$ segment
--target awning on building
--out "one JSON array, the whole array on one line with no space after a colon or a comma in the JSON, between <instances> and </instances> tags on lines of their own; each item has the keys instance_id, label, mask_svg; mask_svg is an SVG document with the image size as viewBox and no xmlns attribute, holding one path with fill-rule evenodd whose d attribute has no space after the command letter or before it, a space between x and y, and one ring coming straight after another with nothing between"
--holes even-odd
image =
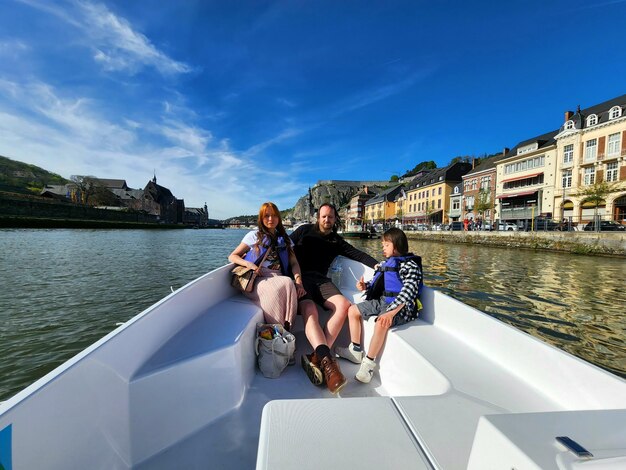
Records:
<instances>
[{"instance_id":1,"label":"awning on building","mask_svg":"<svg viewBox=\"0 0 626 470\"><path fill-rule=\"evenodd\" d=\"M496 198L499 199L518 197L529 195L537 193L537 191L526 191L528 192L524 192L509 194L498 195Z\"/></svg>"},{"instance_id":2,"label":"awning on building","mask_svg":"<svg viewBox=\"0 0 626 470\"><path fill-rule=\"evenodd\" d=\"M543 172L539 172L537 173L521 176L515 177L503 180L502 179L502 183L503 183L522 180L532 178L543 174Z\"/></svg>"},{"instance_id":3,"label":"awning on building","mask_svg":"<svg viewBox=\"0 0 626 470\"><path fill-rule=\"evenodd\" d=\"M597 204L597 207L606 207L606 202L603 200L597 203L595 202L590 201L584 202L581 205L582 208L595 208Z\"/></svg>"},{"instance_id":4,"label":"awning on building","mask_svg":"<svg viewBox=\"0 0 626 470\"><path fill-rule=\"evenodd\" d=\"M438 210L434 211L427 215L424 216L426 217L432 217L440 213L441 212L443 212L443 209Z\"/></svg>"}]
</instances>

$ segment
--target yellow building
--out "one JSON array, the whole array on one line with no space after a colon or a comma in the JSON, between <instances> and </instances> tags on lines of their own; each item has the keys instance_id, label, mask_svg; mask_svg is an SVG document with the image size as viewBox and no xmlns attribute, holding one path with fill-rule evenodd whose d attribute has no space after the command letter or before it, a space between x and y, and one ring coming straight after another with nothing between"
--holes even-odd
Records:
<instances>
[{"instance_id":1,"label":"yellow building","mask_svg":"<svg viewBox=\"0 0 626 470\"><path fill-rule=\"evenodd\" d=\"M403 185L398 185L391 188L386 189L365 203L365 221L369 223L388 223L396 218L396 205L395 201L398 195L403 189Z\"/></svg>"},{"instance_id":2,"label":"yellow building","mask_svg":"<svg viewBox=\"0 0 626 470\"><path fill-rule=\"evenodd\" d=\"M564 123L555 137L557 154L556 169L557 174L554 200L555 218L565 219L584 224L593 219L595 214L606 220L615 220L626 224L626 94L619 97L583 110L578 109L576 113L569 111L565 113ZM609 193L597 207L595 203L585 202L579 193L601 182L611 183L617 191Z\"/></svg>"},{"instance_id":3,"label":"yellow building","mask_svg":"<svg viewBox=\"0 0 626 470\"><path fill-rule=\"evenodd\" d=\"M454 186L460 183L463 175L472 170L472 164L465 162L457 162L447 167L433 170L410 182L405 189L406 194L404 219L406 223L449 223L448 218L450 199Z\"/></svg>"}]
</instances>

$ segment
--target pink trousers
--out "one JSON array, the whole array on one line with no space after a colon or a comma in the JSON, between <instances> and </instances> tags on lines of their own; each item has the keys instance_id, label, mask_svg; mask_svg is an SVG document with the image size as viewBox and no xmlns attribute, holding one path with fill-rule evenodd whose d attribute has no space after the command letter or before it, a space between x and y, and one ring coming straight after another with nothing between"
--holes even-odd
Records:
<instances>
[{"instance_id":1,"label":"pink trousers","mask_svg":"<svg viewBox=\"0 0 626 470\"><path fill-rule=\"evenodd\" d=\"M279 271L275 271L265 268L261 268L261 273L256 279L253 291L244 294L262 309L266 323L277 323L284 325L287 320L293 326L296 317L298 304L297 292L293 280L286 276L281 275Z\"/></svg>"}]
</instances>

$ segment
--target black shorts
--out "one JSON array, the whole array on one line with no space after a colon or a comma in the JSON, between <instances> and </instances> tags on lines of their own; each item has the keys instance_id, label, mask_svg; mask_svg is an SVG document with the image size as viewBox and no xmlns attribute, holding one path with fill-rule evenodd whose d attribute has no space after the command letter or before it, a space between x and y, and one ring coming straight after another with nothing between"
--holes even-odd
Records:
<instances>
[{"instance_id":1,"label":"black shorts","mask_svg":"<svg viewBox=\"0 0 626 470\"><path fill-rule=\"evenodd\" d=\"M310 300L321 306L330 298L336 295L342 295L340 291L332 282L329 278L316 272L306 272L302 274L302 280L303 286L307 293L299 299L299 301Z\"/></svg>"}]
</instances>

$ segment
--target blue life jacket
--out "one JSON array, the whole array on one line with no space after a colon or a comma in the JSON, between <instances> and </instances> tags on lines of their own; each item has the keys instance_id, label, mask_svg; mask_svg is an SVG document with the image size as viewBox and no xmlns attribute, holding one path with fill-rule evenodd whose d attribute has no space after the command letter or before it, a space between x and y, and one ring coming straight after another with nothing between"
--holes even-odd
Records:
<instances>
[{"instance_id":1,"label":"blue life jacket","mask_svg":"<svg viewBox=\"0 0 626 470\"><path fill-rule=\"evenodd\" d=\"M384 261L375 272L374 276L369 287L366 291L366 300L377 299L383 295L387 304L391 304L400 292L403 286L399 273L400 266L401 262L412 260L416 263L422 272L422 266L421 257L409 253L405 256L391 257ZM418 298L421 293L423 284L421 279L418 286Z\"/></svg>"},{"instance_id":2,"label":"blue life jacket","mask_svg":"<svg viewBox=\"0 0 626 470\"><path fill-rule=\"evenodd\" d=\"M275 248L278 254L282 274L287 276L289 269L289 256L286 242L282 237L278 237ZM262 242L259 246L260 250L258 256L255 247L253 247L248 251L244 257L245 261L250 261L257 265L262 260L270 246L271 240L265 235Z\"/></svg>"}]
</instances>

